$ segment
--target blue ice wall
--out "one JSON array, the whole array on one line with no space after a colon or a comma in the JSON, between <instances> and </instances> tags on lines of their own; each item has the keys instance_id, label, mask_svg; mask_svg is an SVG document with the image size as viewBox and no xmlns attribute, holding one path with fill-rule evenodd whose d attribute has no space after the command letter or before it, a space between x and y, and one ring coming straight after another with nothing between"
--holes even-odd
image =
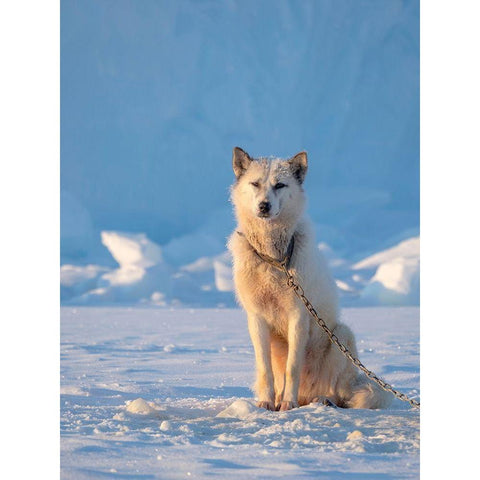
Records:
<instances>
[{"instance_id":1,"label":"blue ice wall","mask_svg":"<svg viewBox=\"0 0 480 480\"><path fill-rule=\"evenodd\" d=\"M61 0L61 187L70 200L62 203L62 237L67 238L69 225L81 230L75 216L79 211L86 227L143 232L160 244L200 227L228 207L228 188L232 180L231 149L237 144L254 155L289 156L305 148L309 154L310 168L306 184L310 213L330 243L351 253L367 250L406 229L418 227L419 184L419 1L399 0L276 0L272 1L154 0ZM62 254L74 255L75 244L62 242ZM228 222L219 222L219 235L227 234Z\"/></svg>"}]
</instances>

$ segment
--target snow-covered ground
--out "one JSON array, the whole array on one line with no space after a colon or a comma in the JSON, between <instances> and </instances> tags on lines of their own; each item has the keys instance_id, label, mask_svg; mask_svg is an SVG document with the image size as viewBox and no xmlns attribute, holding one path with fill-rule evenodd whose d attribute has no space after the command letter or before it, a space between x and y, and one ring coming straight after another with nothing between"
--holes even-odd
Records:
<instances>
[{"instance_id":1,"label":"snow-covered ground","mask_svg":"<svg viewBox=\"0 0 480 480\"><path fill-rule=\"evenodd\" d=\"M384 411L348 410L312 405L286 412L270 412L256 409L250 388L254 375L254 358L243 311L236 309L200 309L63 307L61 311L61 466L63 479L127 478L132 479L222 478L300 478L411 479L419 477L419 412L398 399ZM366 365L401 391L419 398L419 311L417 307L376 308L344 308L343 319L356 333L360 356Z\"/></svg>"}]
</instances>

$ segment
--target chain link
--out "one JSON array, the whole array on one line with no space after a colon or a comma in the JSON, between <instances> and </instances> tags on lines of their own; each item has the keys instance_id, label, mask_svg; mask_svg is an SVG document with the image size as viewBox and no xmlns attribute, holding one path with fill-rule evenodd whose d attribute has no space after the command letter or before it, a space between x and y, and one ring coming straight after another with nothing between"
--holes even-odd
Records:
<instances>
[{"instance_id":1,"label":"chain link","mask_svg":"<svg viewBox=\"0 0 480 480\"><path fill-rule=\"evenodd\" d=\"M304 304L307 310L317 323L325 332L332 343L336 345L345 356L369 378L378 384L382 389L391 393L397 398L408 403L413 407L420 408L420 402L410 398L406 395L396 390L389 384L378 377L364 366L359 359L353 356L346 346L341 343L336 335L329 329L324 320L320 318L312 304L305 295L303 288L295 282L295 279L286 266L285 262L281 262L280 265L287 278L287 285L293 290L295 294Z\"/></svg>"}]
</instances>

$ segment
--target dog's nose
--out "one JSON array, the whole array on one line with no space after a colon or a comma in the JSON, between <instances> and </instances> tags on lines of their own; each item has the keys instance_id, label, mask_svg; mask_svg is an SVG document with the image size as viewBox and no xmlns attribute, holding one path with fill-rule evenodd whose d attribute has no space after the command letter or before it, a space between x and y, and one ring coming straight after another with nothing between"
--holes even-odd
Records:
<instances>
[{"instance_id":1,"label":"dog's nose","mask_svg":"<svg viewBox=\"0 0 480 480\"><path fill-rule=\"evenodd\" d=\"M259 211L262 213L267 213L270 211L271 207L271 203L266 201L263 201L259 203Z\"/></svg>"}]
</instances>

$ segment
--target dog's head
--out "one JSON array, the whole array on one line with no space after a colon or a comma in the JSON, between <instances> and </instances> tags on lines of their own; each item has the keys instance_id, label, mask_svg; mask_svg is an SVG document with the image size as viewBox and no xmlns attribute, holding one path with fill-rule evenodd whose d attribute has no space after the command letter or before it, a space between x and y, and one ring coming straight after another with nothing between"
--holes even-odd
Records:
<instances>
[{"instance_id":1,"label":"dog's head","mask_svg":"<svg viewBox=\"0 0 480 480\"><path fill-rule=\"evenodd\" d=\"M233 169L237 180L232 189L232 199L237 212L262 219L266 221L285 220L299 217L303 211L305 200L302 186L307 170L307 152L300 152L288 160L284 160L276 158L270 159L263 158L253 159L241 148L235 147L233 151Z\"/></svg>"}]
</instances>

